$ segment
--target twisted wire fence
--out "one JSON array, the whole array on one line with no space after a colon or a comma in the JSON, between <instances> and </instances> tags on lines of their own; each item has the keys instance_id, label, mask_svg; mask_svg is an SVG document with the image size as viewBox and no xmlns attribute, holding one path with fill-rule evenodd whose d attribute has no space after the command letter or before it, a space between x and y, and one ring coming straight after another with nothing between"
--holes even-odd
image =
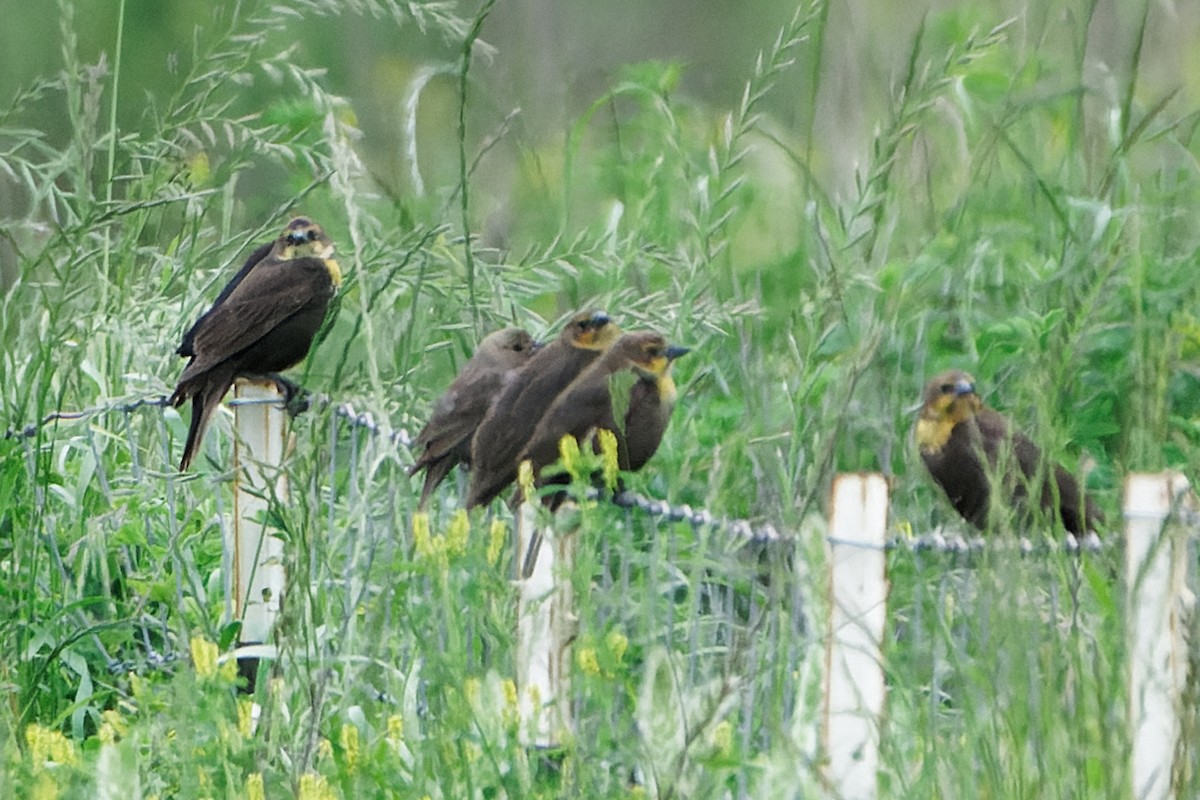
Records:
<instances>
[{"instance_id":1,"label":"twisted wire fence","mask_svg":"<svg viewBox=\"0 0 1200 800\"><path fill-rule=\"evenodd\" d=\"M817 517L790 532L624 491L610 502L584 498L573 517L580 545L572 574L576 621L571 702L576 729L562 747L576 756L561 781L578 796L611 796L639 784L658 796L794 797L825 791L820 772L821 675L829 607L824 559L832 541ZM318 397L294 422L289 497L269 497L268 526L287 543L288 580L260 733L300 769L312 764L324 739L347 719L382 737L391 720L402 720L410 742L378 779L419 788L442 784L447 760L467 759L480 786L509 786L514 779L502 754L519 745L512 686L516 616L510 515L500 507L489 520L459 518L452 487L443 487L426 531L412 523L419 483L408 476L410 435L384 412ZM1017 763L1013 781L1036 779L1040 748L1072 747L1084 787L1127 778L1118 551L1107 541L1050 537L993 541L937 531L919 536L891 535L886 544L891 589L883 654L890 701L880 750L886 795L903 796L906 787L937 785L950 796L970 796L960 772L944 771L934 753L964 740L993 742L995 752L970 755L986 770ZM58 412L4 435L10 451L22 454L31 539L11 557L42 559L36 573L45 606L10 624L37 624L47 644L32 651L46 659L51 678L72 683L85 671L93 694L122 685L127 674L174 668L196 634L229 645L222 539L228 532L226 491L229 433L218 423L205 445L212 462L183 476L173 469L185 426L162 398L129 398L80 412Z\"/></svg>"}]
</instances>

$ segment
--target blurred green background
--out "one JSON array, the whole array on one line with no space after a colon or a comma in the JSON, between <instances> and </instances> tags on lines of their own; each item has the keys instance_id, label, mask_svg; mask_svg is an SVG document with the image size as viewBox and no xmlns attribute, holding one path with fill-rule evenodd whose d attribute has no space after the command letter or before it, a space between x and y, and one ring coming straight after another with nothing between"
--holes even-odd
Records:
<instances>
[{"instance_id":1,"label":"blurred green background","mask_svg":"<svg viewBox=\"0 0 1200 800\"><path fill-rule=\"evenodd\" d=\"M121 404L168 394L182 367L172 350L255 243L274 237L293 210L315 216L332 234L347 278L327 335L294 376L309 389L370 412L383 428L415 429L483 332L515 320L542 337L583 304L605 307L627 328L652 327L694 350L675 367L681 396L659 454L630 486L658 498L774 526L796 538L792 561L711 548L704 532L589 507L582 538L625 560L628 592L597 592L580 641L626 636L630 659L587 679L584 725L607 736L573 743L580 796L626 797L631 769L647 760L628 701L645 687L641 658L661 645L689 663L697 695L735 672L769 677L712 718L744 730L738 743L690 755L700 796L759 795L798 769L819 787L819 755L800 757L820 695L806 676L822 636L794 611L819 619L824 540L818 515L836 471L879 470L891 479L891 534L963 528L911 448L910 432L923 381L949 366L974 372L982 396L1086 482L1108 514L1107 542L1120 542L1122 477L1131 470L1200 469L1200 4L1165 0L929 3L499 2L493 6L387 0L292 0L289 4L126 1L122 48L117 49L119 2L8 3L0 33L0 399L5 427L30 433L0 441L0 652L22 654L0 662L0 734L45 727L96 753L114 710L135 721L123 751L153 791L172 797L199 773L232 797L261 769L277 791L316 768L350 795L461 796L556 796L556 779L532 778L520 743L469 730L484 713L460 687L499 684L514 654L509 566L477 524L465 551L442 563L415 553L407 536L415 501L407 449L347 428L323 405L293 422L292 498L272 506L270 524L291 543L289 569L311 576L312 594L290 596L270 756L232 733L229 685L209 683L199 718L191 703L197 679L186 663L145 665L151 649L183 654L194 637L226 642L220 549L230 433L214 424L193 474L174 472L187 413ZM893 553L888 678L893 697L883 776L890 797L1125 796L1124 648L1116 545L1091 560L1065 556L964 565L952 556ZM731 602L700 663L690 640L662 632L662 619L710 625L710 582L723 574ZM350 725L379 756L366 776L334 741ZM432 507L432 530L445 532L458 504L449 484ZM37 764L13 754L12 785L28 790L44 777ZM63 775L80 797L105 780L91 764ZM743 609L777 615L769 648ZM399 758L392 721L425 737ZM143 668L137 682L111 669L110 653ZM99 412L26 428L59 408ZM603 571L585 547L580 586ZM1062 531L1037 525L1019 533L1058 539Z\"/></svg>"}]
</instances>

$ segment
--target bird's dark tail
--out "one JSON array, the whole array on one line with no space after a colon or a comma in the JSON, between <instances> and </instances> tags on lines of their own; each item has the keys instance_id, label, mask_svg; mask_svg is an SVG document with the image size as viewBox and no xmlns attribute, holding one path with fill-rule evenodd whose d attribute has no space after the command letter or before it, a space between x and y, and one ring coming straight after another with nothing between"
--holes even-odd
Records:
<instances>
[{"instance_id":1,"label":"bird's dark tail","mask_svg":"<svg viewBox=\"0 0 1200 800\"><path fill-rule=\"evenodd\" d=\"M202 442L203 435L214 412L219 406L221 400L232 385L233 375L217 375L209 373L198 391L192 395L192 415L184 451L179 468L181 472L186 471L192 462ZM177 397L180 390L176 389Z\"/></svg>"},{"instance_id":2,"label":"bird's dark tail","mask_svg":"<svg viewBox=\"0 0 1200 800\"><path fill-rule=\"evenodd\" d=\"M424 510L429 499L438 485L442 482L457 463L457 459L448 455L432 461L426 465L426 472L422 492L418 504L418 510Z\"/></svg>"}]
</instances>

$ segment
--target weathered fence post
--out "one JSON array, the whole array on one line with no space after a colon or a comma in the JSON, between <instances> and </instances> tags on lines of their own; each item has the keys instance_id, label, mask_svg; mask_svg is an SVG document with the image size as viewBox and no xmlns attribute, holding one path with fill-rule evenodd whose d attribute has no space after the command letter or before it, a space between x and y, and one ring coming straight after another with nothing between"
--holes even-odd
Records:
<instances>
[{"instance_id":1,"label":"weathered fence post","mask_svg":"<svg viewBox=\"0 0 1200 800\"><path fill-rule=\"evenodd\" d=\"M885 479L879 474L839 474L833 482L829 536L830 591L825 676L825 702L822 737L827 760L825 772L834 796L843 800L867 800L876 797L880 724L885 694L881 647L886 611L885 541L888 489Z\"/></svg>"},{"instance_id":2,"label":"weathered fence post","mask_svg":"<svg viewBox=\"0 0 1200 800\"><path fill-rule=\"evenodd\" d=\"M574 636L573 603L571 576L575 561L575 534L555 530L551 524L542 529L538 551L531 556L529 551L538 522L538 505L534 503L521 503L516 514L516 554L518 597L518 614L516 668L521 737L526 746L551 748L561 744L563 732L572 731L573 724L570 699L571 643ZM534 559L528 574L522 574L529 558Z\"/></svg>"},{"instance_id":3,"label":"weathered fence post","mask_svg":"<svg viewBox=\"0 0 1200 800\"><path fill-rule=\"evenodd\" d=\"M268 534L263 518L270 497L285 497L288 490L286 475L280 470L287 441L287 417L282 405L282 396L274 382L258 382L238 378L234 388L235 400L256 402L233 405L236 431L233 448L234 511L233 522L225 543L226 557L231 569L226 579L227 614L242 622L236 654L240 674L247 678L250 693L254 691L258 660L276 656L270 636L271 628L277 618L285 582L282 539Z\"/></svg>"},{"instance_id":4,"label":"weathered fence post","mask_svg":"<svg viewBox=\"0 0 1200 800\"><path fill-rule=\"evenodd\" d=\"M1126 479L1124 500L1127 604L1126 628L1129 645L1129 718L1133 727L1131 765L1133 797L1143 800L1168 800L1176 796L1173 775L1179 743L1182 693L1187 679L1188 655L1184 628L1195 601L1186 585L1188 562L1186 537L1181 525L1167 524L1174 508L1188 489L1188 481L1179 473L1166 472L1155 474L1131 474Z\"/></svg>"}]
</instances>

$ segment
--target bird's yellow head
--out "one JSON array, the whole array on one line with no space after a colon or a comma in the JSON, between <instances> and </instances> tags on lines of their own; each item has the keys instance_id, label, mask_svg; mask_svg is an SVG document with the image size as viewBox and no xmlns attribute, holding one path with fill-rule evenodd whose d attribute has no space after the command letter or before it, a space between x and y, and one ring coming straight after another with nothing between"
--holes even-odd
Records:
<instances>
[{"instance_id":1,"label":"bird's yellow head","mask_svg":"<svg viewBox=\"0 0 1200 800\"><path fill-rule=\"evenodd\" d=\"M274 255L279 259L284 261L307 258L316 258L324 261L334 285L340 287L342 280L340 266L333 258L335 246L320 225L305 217L296 217L291 220L275 244Z\"/></svg>"},{"instance_id":2,"label":"bird's yellow head","mask_svg":"<svg viewBox=\"0 0 1200 800\"><path fill-rule=\"evenodd\" d=\"M669 402L674 402L676 388L670 373L671 366L674 360L689 352L689 348L668 344L664 337L655 332L625 334L613 348L620 348L622 356L628 359L631 367L639 379L656 384L660 397Z\"/></svg>"},{"instance_id":3,"label":"bird's yellow head","mask_svg":"<svg viewBox=\"0 0 1200 800\"><path fill-rule=\"evenodd\" d=\"M572 346L584 349L602 351L608 350L622 333L620 329L604 311L586 311L578 313L571 318L561 336Z\"/></svg>"},{"instance_id":4,"label":"bird's yellow head","mask_svg":"<svg viewBox=\"0 0 1200 800\"><path fill-rule=\"evenodd\" d=\"M972 418L982 408L982 402L975 390L974 378L961 370L951 370L935 377L928 382L924 390L923 405L918 421L916 433L917 442L923 452L936 453L945 445L955 425Z\"/></svg>"}]
</instances>

